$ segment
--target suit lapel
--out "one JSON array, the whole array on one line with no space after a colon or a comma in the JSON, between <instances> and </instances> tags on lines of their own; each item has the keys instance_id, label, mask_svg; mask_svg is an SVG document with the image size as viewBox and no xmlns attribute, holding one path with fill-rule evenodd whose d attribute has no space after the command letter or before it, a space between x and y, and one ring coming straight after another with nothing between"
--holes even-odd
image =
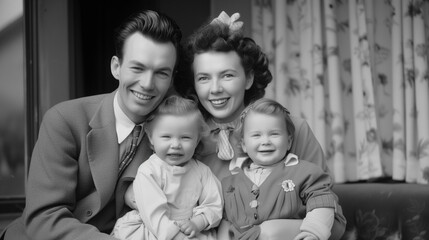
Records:
<instances>
[{"instance_id":1,"label":"suit lapel","mask_svg":"<svg viewBox=\"0 0 429 240\"><path fill-rule=\"evenodd\" d=\"M152 152L147 136L144 136L138 148L134 158L118 180L119 156L119 147L117 139L113 102L115 91L106 97L100 105L89 124L92 129L87 136L87 147L89 163L95 186L100 195L101 207L104 207L111 198L112 194L115 194L116 204L116 212L118 215L123 208L124 200L124 194L129 185L135 178L137 170L141 163L148 159Z\"/></svg>"},{"instance_id":2,"label":"suit lapel","mask_svg":"<svg viewBox=\"0 0 429 240\"><path fill-rule=\"evenodd\" d=\"M113 92L106 97L102 102L91 120L89 125L92 129L87 136L87 147L89 163L95 186L100 195L101 207L105 206L107 202L111 199L117 180L118 170L118 166L119 146L117 141L117 137L115 125L115 118L113 108L113 100L115 92Z\"/></svg>"}]
</instances>

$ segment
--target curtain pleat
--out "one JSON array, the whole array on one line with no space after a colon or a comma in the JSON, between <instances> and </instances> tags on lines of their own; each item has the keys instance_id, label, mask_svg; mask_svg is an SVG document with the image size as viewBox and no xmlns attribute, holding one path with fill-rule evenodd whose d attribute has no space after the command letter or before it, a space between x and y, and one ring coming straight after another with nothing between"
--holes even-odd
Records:
<instances>
[{"instance_id":1,"label":"curtain pleat","mask_svg":"<svg viewBox=\"0 0 429 240\"><path fill-rule=\"evenodd\" d=\"M429 37L428 26L429 2L421 0L399 0L383 1L361 0L252 0L252 36L269 57L274 79L267 90L266 97L275 99L288 108L293 115L306 119L325 152L325 155L336 182L386 179L427 184L429 179L429 79L427 71L428 41Z\"/></svg>"},{"instance_id":2,"label":"curtain pleat","mask_svg":"<svg viewBox=\"0 0 429 240\"><path fill-rule=\"evenodd\" d=\"M344 125L344 118L341 91L341 83L339 65L340 67L340 60L338 55L339 51L339 48L337 40L337 18L334 10L335 0L326 0L324 3L324 16L326 41L327 71L327 76L324 78L328 87L329 96L326 116L325 117L330 128L329 146L326 151L327 159L331 159L329 167L335 174L335 181L339 182L343 182L347 181L346 170L345 172L344 136L345 132Z\"/></svg>"}]
</instances>

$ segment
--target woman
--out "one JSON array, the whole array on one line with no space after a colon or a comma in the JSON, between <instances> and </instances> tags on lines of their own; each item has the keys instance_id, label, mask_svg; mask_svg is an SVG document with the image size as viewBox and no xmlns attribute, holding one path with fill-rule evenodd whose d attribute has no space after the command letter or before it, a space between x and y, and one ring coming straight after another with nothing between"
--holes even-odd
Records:
<instances>
[{"instance_id":1,"label":"woman","mask_svg":"<svg viewBox=\"0 0 429 240\"><path fill-rule=\"evenodd\" d=\"M229 137L232 147L225 143L225 137L238 124L240 113L248 104L264 96L266 86L272 81L272 76L268 66L268 59L257 44L250 38L244 37L240 29L236 29L233 19L228 22L224 19L220 21L215 21L208 25L204 26L195 32L186 43L184 56L180 73L175 82L175 87L178 93L184 96L196 95L200 102L200 106L212 131L210 136L203 140L204 148L198 159L208 165L217 177L221 180L235 170L239 153L238 137L233 132ZM321 147L305 120L292 117L293 121L296 127L293 144L290 151L304 160L307 160L321 166L325 172L329 172ZM286 225L299 228L301 220L272 220L261 226L261 237L266 236L271 239L277 236L282 240L291 230L284 229ZM333 226L331 239L339 239L344 231L345 227L345 221L337 221Z\"/></svg>"},{"instance_id":2,"label":"woman","mask_svg":"<svg viewBox=\"0 0 429 240\"><path fill-rule=\"evenodd\" d=\"M250 103L264 96L266 87L272 81L272 76L268 66L268 59L257 44L250 38L242 36L241 25L236 23L239 16L235 14L230 18L223 12L219 17L209 24L200 28L190 37L186 43L179 73L174 83L176 91L181 95L187 97L198 96L200 107L211 130L210 136L202 139L203 149L197 159L209 166L213 173L221 180L235 172L237 166L241 165L236 161L240 154L238 142L239 136L232 131L237 125L241 111ZM319 165L325 172L329 172L321 147L305 120L292 117L296 129L293 144L290 151L303 159ZM285 236L297 236L302 220L290 220L270 220L261 224L261 232L260 239L285 239ZM345 221L335 221L330 239L340 239L345 229ZM132 205L132 194L128 190L126 200L128 205Z\"/></svg>"},{"instance_id":3,"label":"woman","mask_svg":"<svg viewBox=\"0 0 429 240\"><path fill-rule=\"evenodd\" d=\"M251 39L243 36L240 30L231 30L228 25L221 22L213 22L196 31L187 42L180 72L175 82L175 87L178 93L184 96L196 95L200 102L200 107L206 118L209 125L215 130L217 126L226 124L230 127L235 126L238 121L238 117L243 109L250 103L264 96L266 87L272 81L272 76L268 66L268 59L257 44ZM294 117L294 123L297 129L295 136L296 142L292 147L292 151L303 159L313 162L322 167L324 171L329 171L325 161L321 147L305 120ZM220 161L216 153L217 137L205 139L206 147L203 161L213 168L218 177L230 174L225 167L230 165L230 161ZM236 159L235 155L232 160Z\"/></svg>"}]
</instances>

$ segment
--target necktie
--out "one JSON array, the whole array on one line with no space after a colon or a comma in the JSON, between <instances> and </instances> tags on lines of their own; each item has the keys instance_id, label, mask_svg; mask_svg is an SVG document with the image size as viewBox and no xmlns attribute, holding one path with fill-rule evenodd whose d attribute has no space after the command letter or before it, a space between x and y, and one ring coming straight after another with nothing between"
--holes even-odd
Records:
<instances>
[{"instance_id":1,"label":"necktie","mask_svg":"<svg viewBox=\"0 0 429 240\"><path fill-rule=\"evenodd\" d=\"M132 138L131 145L128 149L128 150L124 156L119 166L119 176L122 174L125 169L130 163L135 155L138 144L138 141L142 126L138 125L136 125L133 130L132 133Z\"/></svg>"},{"instance_id":2,"label":"necktie","mask_svg":"<svg viewBox=\"0 0 429 240\"><path fill-rule=\"evenodd\" d=\"M234 151L230 143L229 139L229 135L233 128L223 124L215 124L220 128L218 128L212 131L216 134L217 132L218 134L217 149L217 154L219 159L224 160L231 160L234 156Z\"/></svg>"}]
</instances>

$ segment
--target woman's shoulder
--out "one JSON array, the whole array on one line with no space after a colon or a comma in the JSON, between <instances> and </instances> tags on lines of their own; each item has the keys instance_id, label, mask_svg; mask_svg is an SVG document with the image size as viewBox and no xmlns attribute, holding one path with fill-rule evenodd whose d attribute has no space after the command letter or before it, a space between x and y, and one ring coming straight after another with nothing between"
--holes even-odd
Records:
<instances>
[{"instance_id":1,"label":"woman's shoulder","mask_svg":"<svg viewBox=\"0 0 429 240\"><path fill-rule=\"evenodd\" d=\"M308 127L308 124L306 120L302 118L297 116L291 115L290 118L291 118L293 123L294 123L296 129L300 129L302 126L307 127Z\"/></svg>"}]
</instances>

